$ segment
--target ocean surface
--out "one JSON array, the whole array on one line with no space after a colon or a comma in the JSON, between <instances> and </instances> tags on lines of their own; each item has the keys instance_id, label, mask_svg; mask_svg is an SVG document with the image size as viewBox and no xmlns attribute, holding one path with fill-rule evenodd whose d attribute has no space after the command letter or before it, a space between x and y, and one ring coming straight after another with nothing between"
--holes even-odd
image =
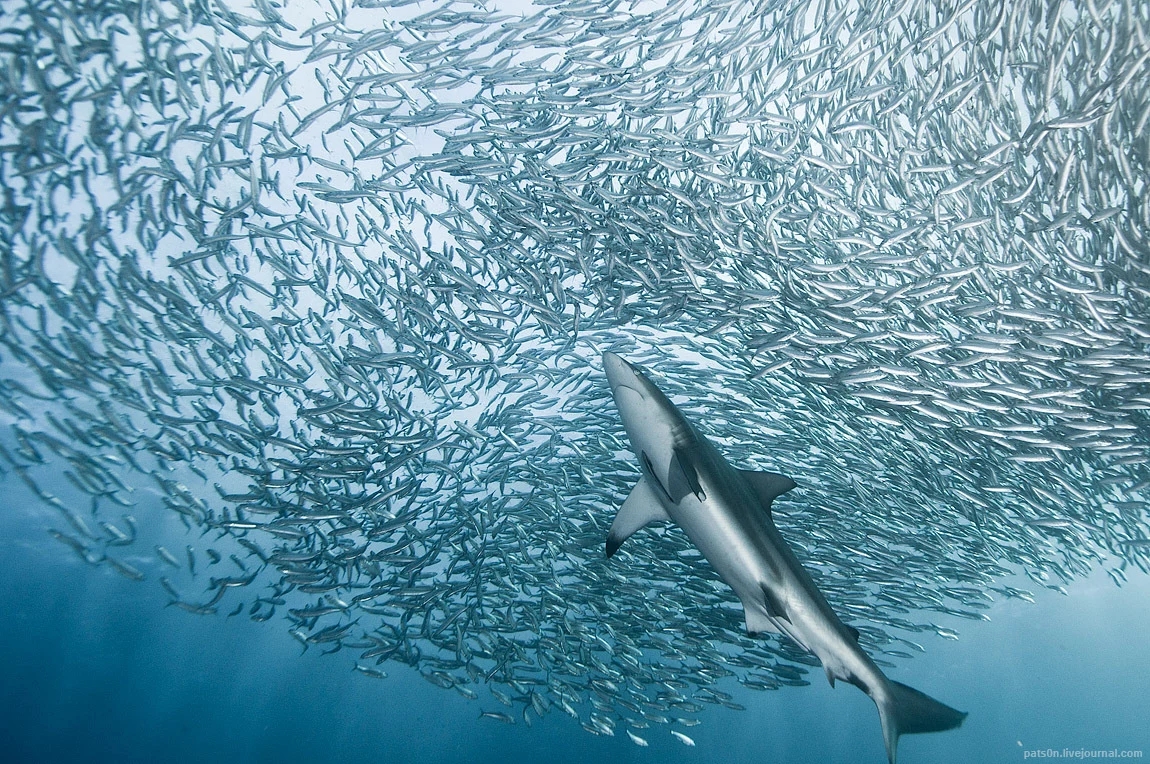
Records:
<instances>
[{"instance_id":1,"label":"ocean surface","mask_svg":"<svg viewBox=\"0 0 1150 764\"><path fill-rule=\"evenodd\" d=\"M658 521L606 556L613 517L652 463L632 450L604 368L606 352L638 365L734 467L786 476L796 485L768 507L781 536L864 652L889 676L970 715L958 730L903 737L901 762L983 762L1140 757L1150 743L1150 43L1150 3L1079 0L670 0L663 2L328 0L29 2L0 4L0 604L1 610L0 761L683 761L880 762L888 759L873 702L844 681L830 688L817 658L784 635L748 635L742 604L680 526Z\"/></svg>"}]
</instances>

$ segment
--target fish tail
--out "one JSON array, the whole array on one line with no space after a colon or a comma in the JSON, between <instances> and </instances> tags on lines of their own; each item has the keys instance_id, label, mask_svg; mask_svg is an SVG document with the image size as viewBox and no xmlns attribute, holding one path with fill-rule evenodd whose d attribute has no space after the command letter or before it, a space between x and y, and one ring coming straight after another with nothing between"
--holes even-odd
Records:
<instances>
[{"instance_id":1,"label":"fish tail","mask_svg":"<svg viewBox=\"0 0 1150 764\"><path fill-rule=\"evenodd\" d=\"M889 679L882 691L872 696L878 709L887 753L890 764L895 764L897 756L897 744L900 735L942 731L959 727L968 713L956 710L907 685Z\"/></svg>"}]
</instances>

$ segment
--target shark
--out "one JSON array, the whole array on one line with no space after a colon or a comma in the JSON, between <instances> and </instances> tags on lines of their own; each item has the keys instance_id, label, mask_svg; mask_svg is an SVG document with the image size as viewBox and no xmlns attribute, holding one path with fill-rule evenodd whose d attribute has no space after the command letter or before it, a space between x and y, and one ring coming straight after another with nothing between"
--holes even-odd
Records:
<instances>
[{"instance_id":1,"label":"shark","mask_svg":"<svg viewBox=\"0 0 1150 764\"><path fill-rule=\"evenodd\" d=\"M772 515L772 501L797 486L789 476L769 472L737 469L706 439L641 369L613 353L605 352L602 359L610 388L642 475L618 511L606 538L606 556L612 557L628 537L653 522L668 521L676 523L742 603L748 634L783 634L819 659L833 688L837 679L855 685L872 699L878 710L888 761L896 764L899 735L950 730L960 726L966 715L913 688L888 678L859 645L859 632L839 619L814 581L777 530Z\"/></svg>"}]
</instances>

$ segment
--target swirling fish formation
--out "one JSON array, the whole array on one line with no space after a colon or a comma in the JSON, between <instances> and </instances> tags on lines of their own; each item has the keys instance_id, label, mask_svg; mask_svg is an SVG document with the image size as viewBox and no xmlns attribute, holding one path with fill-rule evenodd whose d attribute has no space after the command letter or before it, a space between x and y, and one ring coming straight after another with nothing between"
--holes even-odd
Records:
<instances>
[{"instance_id":1,"label":"swirling fish formation","mask_svg":"<svg viewBox=\"0 0 1150 764\"><path fill-rule=\"evenodd\" d=\"M543 2L503 11L479 2L277 2L32 0L0 9L0 405L5 413L0 465L60 512L50 532L90 564L163 585L180 608L284 624L305 647L355 654L357 670L382 678L388 660L414 665L434 684L511 707L486 714L511 722L562 709L594 734L695 721L703 703L735 704L716 684L726 676L758 690L801 684L811 659L784 639L746 637L736 601L675 527L640 533L610 562L601 551L611 518L636 476L598 359L608 349L645 364L735 464L793 475L800 486L775 507L778 526L872 655L897 660L922 631L956 637L938 613L978 619L995 597L1030 597L1005 583L1013 572L1054 588L1101 565L1120 585L1129 570L1150 571L1150 243L1150 4L1047 0Z\"/></svg>"}]
</instances>

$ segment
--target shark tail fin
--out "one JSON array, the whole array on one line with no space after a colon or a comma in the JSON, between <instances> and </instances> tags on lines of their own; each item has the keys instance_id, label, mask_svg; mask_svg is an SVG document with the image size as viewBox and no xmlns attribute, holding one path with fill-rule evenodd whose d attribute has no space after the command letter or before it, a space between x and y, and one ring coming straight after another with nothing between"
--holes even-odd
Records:
<instances>
[{"instance_id":1,"label":"shark tail fin","mask_svg":"<svg viewBox=\"0 0 1150 764\"><path fill-rule=\"evenodd\" d=\"M968 714L956 710L904 684L889 680L886 692L874 697L878 710L888 757L890 764L895 764L897 756L897 744L900 735L941 731L959 727Z\"/></svg>"}]
</instances>

